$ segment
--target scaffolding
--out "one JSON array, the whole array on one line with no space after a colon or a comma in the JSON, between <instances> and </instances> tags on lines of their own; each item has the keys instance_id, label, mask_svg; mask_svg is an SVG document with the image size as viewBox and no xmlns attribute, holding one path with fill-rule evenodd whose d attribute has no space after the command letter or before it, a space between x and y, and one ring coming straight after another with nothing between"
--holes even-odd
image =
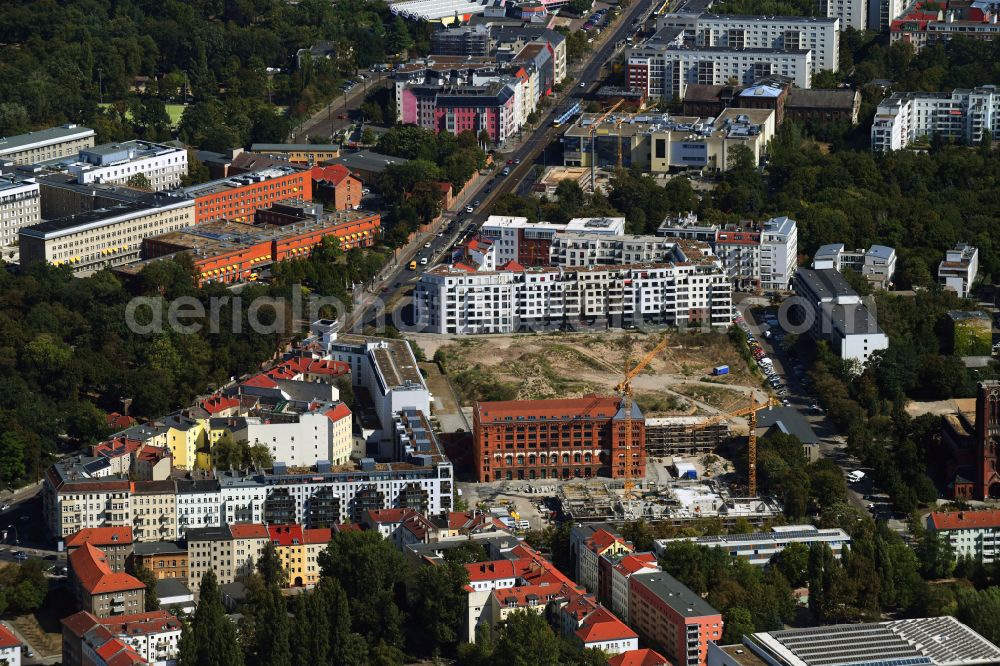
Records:
<instances>
[{"instance_id":1,"label":"scaffolding","mask_svg":"<svg viewBox=\"0 0 1000 666\"><path fill-rule=\"evenodd\" d=\"M646 418L646 453L650 457L666 458L678 455L692 455L712 452L727 442L731 434L729 423L724 421L700 428L691 428L705 419L701 417L682 416L680 417L656 418Z\"/></svg>"}]
</instances>

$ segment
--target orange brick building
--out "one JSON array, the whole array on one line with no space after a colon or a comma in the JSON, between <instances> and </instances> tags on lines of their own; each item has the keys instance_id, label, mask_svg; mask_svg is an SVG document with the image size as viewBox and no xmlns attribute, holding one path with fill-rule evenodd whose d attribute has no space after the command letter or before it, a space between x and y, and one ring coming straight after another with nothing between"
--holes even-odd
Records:
<instances>
[{"instance_id":1,"label":"orange brick building","mask_svg":"<svg viewBox=\"0 0 1000 666\"><path fill-rule=\"evenodd\" d=\"M362 182L357 178L343 165L333 165L331 166L316 166L312 168L311 173L314 193L317 199L331 204L335 210L348 210L357 208L361 205L362 193Z\"/></svg>"},{"instance_id":2,"label":"orange brick building","mask_svg":"<svg viewBox=\"0 0 1000 666\"><path fill-rule=\"evenodd\" d=\"M661 650L674 666L706 666L708 646L709 641L720 642L723 634L723 620L721 614L697 594L665 572L633 575L629 580L630 590L629 614L631 625L647 645Z\"/></svg>"},{"instance_id":3,"label":"orange brick building","mask_svg":"<svg viewBox=\"0 0 1000 666\"><path fill-rule=\"evenodd\" d=\"M305 257L328 236L337 238L343 250L372 246L380 233L380 214L364 211L344 211L325 215L319 219L303 219L293 224L283 225L230 223L200 225L144 239L142 251L144 259L150 260L183 252L192 253L199 284L210 282L234 283L248 280L259 270L265 266L288 259ZM128 273L138 272L143 266L144 262L124 268Z\"/></svg>"},{"instance_id":4,"label":"orange brick building","mask_svg":"<svg viewBox=\"0 0 1000 666\"><path fill-rule=\"evenodd\" d=\"M586 478L600 475L621 478L625 476L626 463L625 442L625 417L620 398L591 395L576 399L488 402L476 403L474 410L474 454L478 482L487 482L506 479ZM644 416L633 402L632 416L631 476L637 479L644 478L646 461Z\"/></svg>"},{"instance_id":5,"label":"orange brick building","mask_svg":"<svg viewBox=\"0 0 1000 666\"><path fill-rule=\"evenodd\" d=\"M240 222L252 222L256 210L287 199L298 198L308 200L312 199L312 180L309 170L288 166L277 166L185 188L184 194L195 200L195 224L202 224L214 221L233 220Z\"/></svg>"}]
</instances>

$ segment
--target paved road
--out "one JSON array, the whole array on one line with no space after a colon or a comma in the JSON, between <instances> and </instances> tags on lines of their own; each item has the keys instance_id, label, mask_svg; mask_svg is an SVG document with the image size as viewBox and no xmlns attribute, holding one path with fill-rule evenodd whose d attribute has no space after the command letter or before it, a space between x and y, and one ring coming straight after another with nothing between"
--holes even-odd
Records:
<instances>
[{"instance_id":1,"label":"paved road","mask_svg":"<svg viewBox=\"0 0 1000 666\"><path fill-rule=\"evenodd\" d=\"M350 118L351 110L356 111L364 101L366 95L389 83L391 79L385 73L362 70L361 73L369 78L365 81L360 82L345 95L338 90L338 94L330 104L314 114L311 118L295 128L290 141L303 143L308 141L308 136L330 137L336 132L348 126L353 122Z\"/></svg>"},{"instance_id":2,"label":"paved road","mask_svg":"<svg viewBox=\"0 0 1000 666\"><path fill-rule=\"evenodd\" d=\"M396 262L373 286L374 293L367 296L363 302L355 303L355 311L345 329L359 319L366 324L375 324L381 310L380 303L393 302L410 287L422 270L439 262L454 245L469 237L488 216L490 207L497 197L510 192L525 193L531 182L523 183L529 174L536 172L543 152L563 130L552 127L552 121L571 99L582 99L599 86L603 68L611 61L618 50L617 46L635 27L631 20L641 15L647 15L658 2L654 0L637 0L617 19L610 32L605 30L597 47L581 65L571 68L570 77L573 81L573 87L554 103L540 120L537 128L521 143L508 152L498 153L498 158L510 162L511 174L505 177L501 174L486 178L467 195L455 212L445 213L441 228L443 234L431 235L425 240L429 247L418 247L417 253L408 253L397 257ZM394 324L398 329L413 323L409 311L404 307L402 325ZM407 266L411 259L418 261L417 269L411 272ZM465 207L467 202L475 205L472 213L468 212ZM418 263L422 258L429 259L425 267Z\"/></svg>"}]
</instances>

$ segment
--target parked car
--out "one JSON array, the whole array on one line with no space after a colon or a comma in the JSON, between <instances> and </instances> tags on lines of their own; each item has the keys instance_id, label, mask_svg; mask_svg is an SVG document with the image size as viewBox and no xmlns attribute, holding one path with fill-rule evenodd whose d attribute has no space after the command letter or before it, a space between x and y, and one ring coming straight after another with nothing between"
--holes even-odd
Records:
<instances>
[{"instance_id":1,"label":"parked car","mask_svg":"<svg viewBox=\"0 0 1000 666\"><path fill-rule=\"evenodd\" d=\"M473 207L471 205L467 205L465 211L467 213L473 213L474 211Z\"/></svg>"}]
</instances>

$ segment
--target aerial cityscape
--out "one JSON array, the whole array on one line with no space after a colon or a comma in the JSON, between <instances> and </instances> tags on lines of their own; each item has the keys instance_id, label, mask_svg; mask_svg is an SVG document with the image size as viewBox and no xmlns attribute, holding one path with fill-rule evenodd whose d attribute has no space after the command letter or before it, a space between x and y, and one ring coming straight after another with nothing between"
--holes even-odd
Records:
<instances>
[{"instance_id":1,"label":"aerial cityscape","mask_svg":"<svg viewBox=\"0 0 1000 666\"><path fill-rule=\"evenodd\" d=\"M0 10L0 666L161 666L1000 666L1000 148L1000 0L17 0Z\"/></svg>"}]
</instances>

